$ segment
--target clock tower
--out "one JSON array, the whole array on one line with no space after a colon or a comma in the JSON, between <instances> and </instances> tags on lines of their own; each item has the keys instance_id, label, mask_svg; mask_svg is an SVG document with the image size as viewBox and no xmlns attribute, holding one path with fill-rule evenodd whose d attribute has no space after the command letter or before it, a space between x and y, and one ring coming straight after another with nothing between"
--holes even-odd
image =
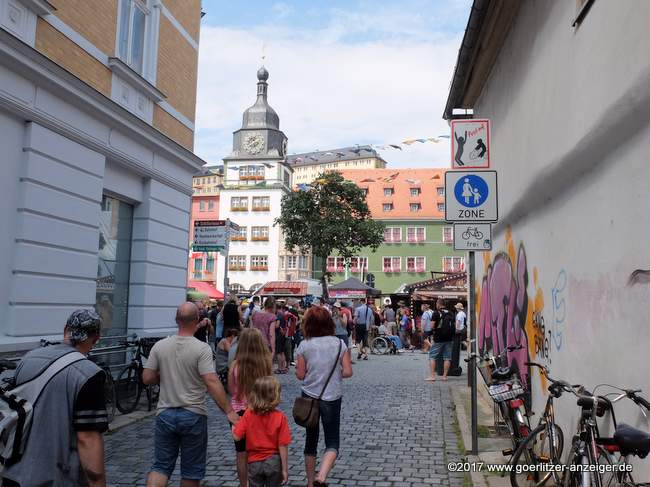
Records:
<instances>
[{"instance_id":1,"label":"clock tower","mask_svg":"<svg viewBox=\"0 0 650 487\"><path fill-rule=\"evenodd\" d=\"M265 160L273 159L282 161L286 157L287 137L279 128L279 118L276 112L268 103L268 82L269 74L265 67L261 67L257 73L257 98L254 104L244 112L243 117L242 127L233 133L233 152L223 161L248 161L260 159Z\"/></svg>"},{"instance_id":2,"label":"clock tower","mask_svg":"<svg viewBox=\"0 0 650 487\"><path fill-rule=\"evenodd\" d=\"M257 98L254 104L244 111L241 128L233 132L233 149L231 154L224 158L224 175L223 188L220 193L219 219L228 219L239 226L239 232L231 237L227 262L218 265L218 282L222 282L223 270L228 269L229 292L249 294L266 282L277 280L280 272L280 256L283 252L282 240L279 227L274 224L275 219L280 216L282 197L292 190L292 169L286 162L287 136L279 129L279 116L268 103L268 71L263 67L257 71Z\"/></svg>"}]
</instances>

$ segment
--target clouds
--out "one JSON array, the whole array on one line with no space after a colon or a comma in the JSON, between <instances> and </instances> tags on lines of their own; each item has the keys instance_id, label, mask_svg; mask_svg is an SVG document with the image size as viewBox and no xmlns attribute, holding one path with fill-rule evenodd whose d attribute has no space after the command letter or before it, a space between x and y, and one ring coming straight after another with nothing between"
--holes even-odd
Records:
<instances>
[{"instance_id":1,"label":"clouds","mask_svg":"<svg viewBox=\"0 0 650 487\"><path fill-rule=\"evenodd\" d=\"M280 116L281 128L289 137L289 153L372 143L395 143L405 139L436 136L450 131L441 117L462 33L439 30L426 14L391 7L366 10L329 9L321 27L312 28L307 21L301 25L277 20L283 18L293 19L300 11L284 2L277 2L271 9L276 14L276 22L243 28L236 26L202 26L200 47L196 153L211 163L217 163L231 151L232 132L240 127L242 112L256 100L256 72L261 62L262 45L266 46L266 65L269 71L269 102ZM439 144L413 145L403 151L386 151L382 154L393 167L438 167L449 165L449 145L446 141ZM304 10L306 16L315 14Z\"/></svg>"}]
</instances>

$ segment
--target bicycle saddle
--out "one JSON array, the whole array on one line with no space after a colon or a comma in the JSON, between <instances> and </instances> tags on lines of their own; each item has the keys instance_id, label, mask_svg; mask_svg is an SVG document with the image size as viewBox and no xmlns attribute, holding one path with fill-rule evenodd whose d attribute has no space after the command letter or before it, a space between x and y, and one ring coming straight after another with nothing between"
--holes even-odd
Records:
<instances>
[{"instance_id":1,"label":"bicycle saddle","mask_svg":"<svg viewBox=\"0 0 650 487\"><path fill-rule=\"evenodd\" d=\"M620 424L616 429L614 436L614 441L619 447L621 455L635 455L641 458L645 458L650 452L650 435L647 433L632 427L626 424Z\"/></svg>"},{"instance_id":2,"label":"bicycle saddle","mask_svg":"<svg viewBox=\"0 0 650 487\"><path fill-rule=\"evenodd\" d=\"M497 381L501 381L510 379L512 376L512 372L510 368L511 367L499 367L494 370L491 375L492 380Z\"/></svg>"}]
</instances>

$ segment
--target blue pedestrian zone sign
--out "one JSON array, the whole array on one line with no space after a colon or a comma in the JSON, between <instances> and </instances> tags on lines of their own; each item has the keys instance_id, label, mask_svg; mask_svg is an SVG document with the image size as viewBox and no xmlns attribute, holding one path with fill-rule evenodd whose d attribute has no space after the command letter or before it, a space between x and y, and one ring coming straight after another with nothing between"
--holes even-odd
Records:
<instances>
[{"instance_id":1,"label":"blue pedestrian zone sign","mask_svg":"<svg viewBox=\"0 0 650 487\"><path fill-rule=\"evenodd\" d=\"M489 197L489 190L488 185L482 177L472 174L462 178L455 184L454 194L458 202L462 205L469 208L474 208L479 206Z\"/></svg>"},{"instance_id":2,"label":"blue pedestrian zone sign","mask_svg":"<svg viewBox=\"0 0 650 487\"><path fill-rule=\"evenodd\" d=\"M448 171L445 175L445 220L451 222L496 222L498 218L497 171Z\"/></svg>"}]
</instances>

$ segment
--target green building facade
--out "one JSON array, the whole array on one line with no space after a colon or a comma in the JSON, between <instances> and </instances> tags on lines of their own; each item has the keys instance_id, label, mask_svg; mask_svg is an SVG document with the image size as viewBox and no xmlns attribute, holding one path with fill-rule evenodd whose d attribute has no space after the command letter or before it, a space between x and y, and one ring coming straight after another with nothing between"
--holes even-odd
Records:
<instances>
[{"instance_id":1,"label":"green building facade","mask_svg":"<svg viewBox=\"0 0 650 487\"><path fill-rule=\"evenodd\" d=\"M401 292L406 284L431 279L431 272L456 272L465 270L465 252L454 251L453 244L452 226L444 221L436 220L408 220L386 220L381 222L385 224L384 242L374 253L369 249L364 249L346 263L343 258L335 256L328 257L327 269L331 274L331 284L339 283L351 276L366 282L369 273L374 277L374 287L386 295Z\"/></svg>"}]
</instances>

